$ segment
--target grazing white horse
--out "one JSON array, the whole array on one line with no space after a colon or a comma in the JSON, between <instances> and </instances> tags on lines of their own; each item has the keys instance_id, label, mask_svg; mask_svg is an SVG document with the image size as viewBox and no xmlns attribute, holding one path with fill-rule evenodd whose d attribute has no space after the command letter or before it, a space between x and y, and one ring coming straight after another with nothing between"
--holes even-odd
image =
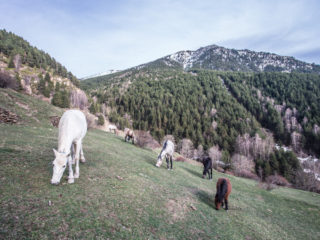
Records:
<instances>
[{"instance_id":1,"label":"grazing white horse","mask_svg":"<svg viewBox=\"0 0 320 240\"><path fill-rule=\"evenodd\" d=\"M69 172L68 183L74 183L74 178L79 178L79 157L81 160L81 162L85 162L82 147L82 141L87 131L87 124L85 115L81 111L77 110L67 110L63 115L60 120L59 125L58 150L53 149L55 155L55 159L53 162L53 175L51 181L52 184L59 184L61 178L66 168L67 163L69 166ZM75 161L75 174L73 174L72 165L73 160ZM74 154L72 152L72 147L74 150ZM73 155L75 159L73 159L72 160Z\"/></svg>"},{"instance_id":2,"label":"grazing white horse","mask_svg":"<svg viewBox=\"0 0 320 240\"><path fill-rule=\"evenodd\" d=\"M110 132L114 131L115 134L117 130L117 128L114 124L110 124L109 126L109 130Z\"/></svg>"},{"instance_id":3,"label":"grazing white horse","mask_svg":"<svg viewBox=\"0 0 320 240\"><path fill-rule=\"evenodd\" d=\"M172 161L174 150L174 143L172 141L168 140L164 142L163 147L158 157L156 165L158 167L160 167L162 163L162 159L166 156L167 168L169 171L169 160L170 158L171 168L172 170Z\"/></svg>"}]
</instances>

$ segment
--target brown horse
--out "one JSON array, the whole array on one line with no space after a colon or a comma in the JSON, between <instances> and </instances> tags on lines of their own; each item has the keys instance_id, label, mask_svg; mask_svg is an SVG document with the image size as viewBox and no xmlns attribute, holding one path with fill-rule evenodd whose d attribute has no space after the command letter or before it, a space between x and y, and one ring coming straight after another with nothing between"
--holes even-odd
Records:
<instances>
[{"instance_id":1,"label":"brown horse","mask_svg":"<svg viewBox=\"0 0 320 240\"><path fill-rule=\"evenodd\" d=\"M225 210L228 210L228 197L231 192L232 188L230 181L228 178L219 178L217 182L216 188L217 190L215 197L215 202L216 210L219 210L221 204L223 208L223 206L225 201Z\"/></svg>"},{"instance_id":2,"label":"brown horse","mask_svg":"<svg viewBox=\"0 0 320 240\"><path fill-rule=\"evenodd\" d=\"M126 142L130 140L131 138L132 140L132 144L134 144L134 134L133 130L128 129L126 132L125 139Z\"/></svg>"}]
</instances>

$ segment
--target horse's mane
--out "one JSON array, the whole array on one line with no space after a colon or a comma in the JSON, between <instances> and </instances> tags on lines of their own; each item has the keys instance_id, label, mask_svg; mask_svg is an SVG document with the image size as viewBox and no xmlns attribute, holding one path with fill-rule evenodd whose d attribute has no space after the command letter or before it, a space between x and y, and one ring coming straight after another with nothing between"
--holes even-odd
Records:
<instances>
[{"instance_id":1,"label":"horse's mane","mask_svg":"<svg viewBox=\"0 0 320 240\"><path fill-rule=\"evenodd\" d=\"M168 140L166 140L163 145L163 149L166 149Z\"/></svg>"},{"instance_id":2,"label":"horse's mane","mask_svg":"<svg viewBox=\"0 0 320 240\"><path fill-rule=\"evenodd\" d=\"M163 145L162 149L159 155L158 154L158 158L163 158L163 156L162 155L167 146L167 140L166 140Z\"/></svg>"},{"instance_id":3,"label":"horse's mane","mask_svg":"<svg viewBox=\"0 0 320 240\"><path fill-rule=\"evenodd\" d=\"M222 202L222 201L225 196L226 195L228 186L226 181L227 180L223 179L220 184L219 186L218 184L217 195L218 202Z\"/></svg>"}]
</instances>

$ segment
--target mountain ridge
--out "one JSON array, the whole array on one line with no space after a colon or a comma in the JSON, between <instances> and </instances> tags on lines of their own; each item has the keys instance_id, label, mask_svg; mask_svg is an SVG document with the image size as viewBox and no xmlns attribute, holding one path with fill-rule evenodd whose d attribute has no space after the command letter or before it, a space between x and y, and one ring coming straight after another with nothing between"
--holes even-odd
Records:
<instances>
[{"instance_id":1,"label":"mountain ridge","mask_svg":"<svg viewBox=\"0 0 320 240\"><path fill-rule=\"evenodd\" d=\"M211 45L204 47L202 47L194 51L188 50L180 51L163 58L176 61L182 65L184 70L195 68L224 71L265 72L293 72L320 73L320 65L313 64L298 60L291 56L283 56L273 53L259 51L259 52L246 49L237 50L223 47L216 45Z\"/></svg>"},{"instance_id":2,"label":"mountain ridge","mask_svg":"<svg viewBox=\"0 0 320 240\"><path fill-rule=\"evenodd\" d=\"M81 80L87 80L93 78L97 78L119 72L124 72L133 69L139 70L146 67L150 68L172 68L187 71L193 69L201 69L221 71L248 72L284 72L289 73L293 72L306 73L313 73L320 74L320 65L314 63L310 63L297 59L292 56L284 56L274 53L259 51L255 51L247 49L239 49L227 48L213 44L203 47L201 47L196 50L183 50L170 54L158 59L123 70L117 71L107 71L82 78Z\"/></svg>"}]
</instances>

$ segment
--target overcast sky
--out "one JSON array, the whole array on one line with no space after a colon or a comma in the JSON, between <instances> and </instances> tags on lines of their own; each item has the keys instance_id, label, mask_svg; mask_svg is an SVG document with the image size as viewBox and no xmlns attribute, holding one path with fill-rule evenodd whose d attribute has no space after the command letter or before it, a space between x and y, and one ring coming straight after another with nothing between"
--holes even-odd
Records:
<instances>
[{"instance_id":1,"label":"overcast sky","mask_svg":"<svg viewBox=\"0 0 320 240\"><path fill-rule=\"evenodd\" d=\"M79 78L113 69L121 70L142 64L181 50L195 50L201 47L214 44L230 48L272 52L282 55L293 56L300 60L320 64L320 1L314 0L225 0L109 0L102 1L98 0L0 0L0 29L5 29L22 37L33 45L48 53Z\"/></svg>"}]
</instances>

